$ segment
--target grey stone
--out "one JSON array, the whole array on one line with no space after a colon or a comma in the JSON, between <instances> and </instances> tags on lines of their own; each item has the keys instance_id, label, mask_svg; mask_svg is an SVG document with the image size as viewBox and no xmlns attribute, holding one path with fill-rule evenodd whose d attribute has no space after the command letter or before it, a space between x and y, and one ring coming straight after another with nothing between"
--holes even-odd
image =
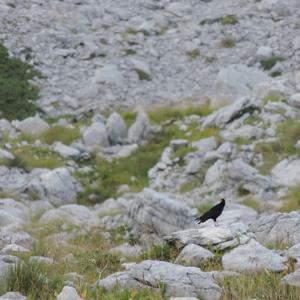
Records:
<instances>
[{"instance_id":1,"label":"grey stone","mask_svg":"<svg viewBox=\"0 0 300 300\"><path fill-rule=\"evenodd\" d=\"M0 160L2 159L6 159L10 160L14 159L14 155L8 151L1 149L0 150Z\"/></svg>"},{"instance_id":2,"label":"grey stone","mask_svg":"<svg viewBox=\"0 0 300 300\"><path fill-rule=\"evenodd\" d=\"M124 244L117 246L111 249L110 250L109 252L113 254L120 254L126 257L137 257L142 253L143 249L140 245L131 245L128 243L124 243Z\"/></svg>"},{"instance_id":3,"label":"grey stone","mask_svg":"<svg viewBox=\"0 0 300 300\"><path fill-rule=\"evenodd\" d=\"M237 230L229 227L222 226L205 227L196 229L188 229L171 233L171 234L164 237L167 242L175 245L178 249L185 245L194 244L204 246L211 246L216 249L221 249L221 250L235 246L241 243L247 242L249 239L247 236L243 235Z\"/></svg>"},{"instance_id":4,"label":"grey stone","mask_svg":"<svg viewBox=\"0 0 300 300\"><path fill-rule=\"evenodd\" d=\"M22 254L30 252L30 250L26 248L16 244L11 244L6 246L0 251L1 256L2 255L10 255L15 253Z\"/></svg>"},{"instance_id":5,"label":"grey stone","mask_svg":"<svg viewBox=\"0 0 300 300\"><path fill-rule=\"evenodd\" d=\"M107 290L111 290L118 286L122 288L134 288L138 289L149 288L157 288L162 283L164 283L166 294L166 296L185 297L199 297L206 300L216 300L220 298L222 289L216 284L212 277L208 273L202 272L199 268L191 267L186 267L161 261L154 261L148 260L132 266L129 271L115 273L97 282L97 284Z\"/></svg>"},{"instance_id":6,"label":"grey stone","mask_svg":"<svg viewBox=\"0 0 300 300\"><path fill-rule=\"evenodd\" d=\"M4 192L15 194L20 194L24 192L26 190L27 186L27 175L23 170L16 168L8 169L7 167L1 166L0 167L0 189Z\"/></svg>"},{"instance_id":7,"label":"grey stone","mask_svg":"<svg viewBox=\"0 0 300 300\"><path fill-rule=\"evenodd\" d=\"M298 262L300 262L300 243L298 243L296 244L287 250L287 256L290 257L297 259Z\"/></svg>"},{"instance_id":8,"label":"grey stone","mask_svg":"<svg viewBox=\"0 0 300 300\"><path fill-rule=\"evenodd\" d=\"M140 240L148 241L160 240L165 235L178 230L186 228L193 222L193 211L183 204L167 195L168 194L158 193L153 190L146 188L143 192L139 194L137 199L132 204L129 209L129 215L133 228L133 233L140 238Z\"/></svg>"},{"instance_id":9,"label":"grey stone","mask_svg":"<svg viewBox=\"0 0 300 300\"><path fill-rule=\"evenodd\" d=\"M49 210L43 214L39 221L42 224L52 223L56 221L61 221L67 224L74 224L72 225L91 227L99 225L99 219L95 213L87 207L82 205L72 204L67 205L63 205L56 209Z\"/></svg>"},{"instance_id":10,"label":"grey stone","mask_svg":"<svg viewBox=\"0 0 300 300\"><path fill-rule=\"evenodd\" d=\"M273 244L279 241L290 245L294 245L300 242L300 212L292 212L290 213L279 213L263 214L250 226L249 230L253 232L256 238L260 243L265 244Z\"/></svg>"},{"instance_id":11,"label":"grey stone","mask_svg":"<svg viewBox=\"0 0 300 300\"><path fill-rule=\"evenodd\" d=\"M286 269L286 264L285 266L286 259L273 251L266 248L261 245L257 242L251 239L247 244L239 246L223 256L222 259L222 264L225 270L228 270L240 272L258 272L266 269L270 271L278 272Z\"/></svg>"},{"instance_id":12,"label":"grey stone","mask_svg":"<svg viewBox=\"0 0 300 300\"><path fill-rule=\"evenodd\" d=\"M264 134L264 130L260 128L253 126L249 125L245 125L235 130L225 130L220 132L221 137L225 140L227 140L233 142L238 138L250 139L254 139L256 140L262 138Z\"/></svg>"},{"instance_id":13,"label":"grey stone","mask_svg":"<svg viewBox=\"0 0 300 300\"><path fill-rule=\"evenodd\" d=\"M60 142L56 142L53 146L53 150L59 154L61 156L65 158L71 158L75 159L79 157L80 156L80 152L78 149L65 145Z\"/></svg>"},{"instance_id":14,"label":"grey stone","mask_svg":"<svg viewBox=\"0 0 300 300\"><path fill-rule=\"evenodd\" d=\"M255 56L256 56L257 61L265 60L271 58L273 55L273 49L267 46L262 46L258 48Z\"/></svg>"},{"instance_id":15,"label":"grey stone","mask_svg":"<svg viewBox=\"0 0 300 300\"><path fill-rule=\"evenodd\" d=\"M38 116L34 116L36 117L31 117L19 122L16 121L13 125L18 129L24 134L29 135L36 135L41 134L51 128L50 127L44 120L43 120Z\"/></svg>"},{"instance_id":16,"label":"grey stone","mask_svg":"<svg viewBox=\"0 0 300 300\"><path fill-rule=\"evenodd\" d=\"M291 187L292 186L297 186L300 182L300 159L295 159L291 158L289 159L285 159L276 164L271 171L272 178L273 178L275 182L279 185L287 186Z\"/></svg>"},{"instance_id":17,"label":"grey stone","mask_svg":"<svg viewBox=\"0 0 300 300\"><path fill-rule=\"evenodd\" d=\"M38 194L42 198L48 199L49 202L55 206L60 206L66 204L75 203L77 194L76 182L74 178L66 168L58 168L51 171L43 171L36 175L34 171L31 174L31 179L29 183L29 190Z\"/></svg>"},{"instance_id":18,"label":"grey stone","mask_svg":"<svg viewBox=\"0 0 300 300\"><path fill-rule=\"evenodd\" d=\"M288 103L292 106L296 108L300 108L300 93L296 94L295 94L290 97L288 101Z\"/></svg>"},{"instance_id":19,"label":"grey stone","mask_svg":"<svg viewBox=\"0 0 300 300\"><path fill-rule=\"evenodd\" d=\"M27 297L22 295L21 293L17 292L9 292L5 294L0 297L1 300L27 300Z\"/></svg>"},{"instance_id":20,"label":"grey stone","mask_svg":"<svg viewBox=\"0 0 300 300\"><path fill-rule=\"evenodd\" d=\"M214 257L214 254L210 251L198 245L192 244L188 244L188 245L183 248L183 249L177 257L175 261L175 263L182 264L190 266L198 266L202 263L208 261Z\"/></svg>"},{"instance_id":21,"label":"grey stone","mask_svg":"<svg viewBox=\"0 0 300 300\"><path fill-rule=\"evenodd\" d=\"M114 114L111 114L107 121L107 132L109 141L112 145L124 142L124 140L126 136L127 127L125 122L121 116L116 112L112 113Z\"/></svg>"},{"instance_id":22,"label":"grey stone","mask_svg":"<svg viewBox=\"0 0 300 300\"><path fill-rule=\"evenodd\" d=\"M75 288L74 287L66 286L62 289L62 290L60 294L58 295L56 299L59 300L82 300L82 299L78 294Z\"/></svg>"},{"instance_id":23,"label":"grey stone","mask_svg":"<svg viewBox=\"0 0 300 300\"><path fill-rule=\"evenodd\" d=\"M105 147L109 146L109 143L106 129L105 125L99 122L96 122L87 128L82 131L82 137L84 144L88 147L92 148L96 146L101 146Z\"/></svg>"},{"instance_id":24,"label":"grey stone","mask_svg":"<svg viewBox=\"0 0 300 300\"><path fill-rule=\"evenodd\" d=\"M143 112L139 112L137 117L134 123L129 129L128 134L128 141L131 143L141 142L141 141L146 139L150 131L150 125L147 114Z\"/></svg>"},{"instance_id":25,"label":"grey stone","mask_svg":"<svg viewBox=\"0 0 300 300\"><path fill-rule=\"evenodd\" d=\"M281 284L293 286L298 287L300 287L300 269L297 269L296 271L285 276L281 279Z\"/></svg>"},{"instance_id":26,"label":"grey stone","mask_svg":"<svg viewBox=\"0 0 300 300\"><path fill-rule=\"evenodd\" d=\"M30 263L36 263L48 265L52 265L54 262L53 258L41 256L31 256L29 260Z\"/></svg>"},{"instance_id":27,"label":"grey stone","mask_svg":"<svg viewBox=\"0 0 300 300\"><path fill-rule=\"evenodd\" d=\"M212 126L217 126L223 128L228 124L237 119L243 116L243 114L251 112L258 109L258 105L248 98L240 98L239 100L233 103L232 104L219 109L208 116L205 119L202 125L203 129L204 128Z\"/></svg>"}]
</instances>

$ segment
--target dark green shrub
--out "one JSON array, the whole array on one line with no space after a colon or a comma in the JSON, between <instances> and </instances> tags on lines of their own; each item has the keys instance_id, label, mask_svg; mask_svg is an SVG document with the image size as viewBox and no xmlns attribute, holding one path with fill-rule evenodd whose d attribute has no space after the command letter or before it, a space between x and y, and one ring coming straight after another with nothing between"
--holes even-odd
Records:
<instances>
[{"instance_id":1,"label":"dark green shrub","mask_svg":"<svg viewBox=\"0 0 300 300\"><path fill-rule=\"evenodd\" d=\"M19 60L14 58L10 58L6 49L3 45L0 44L0 111L5 119L22 119L35 114L37 110L34 100L36 100L38 96L38 90L35 86L31 85L28 81L38 74L28 64L24 63Z\"/></svg>"}]
</instances>

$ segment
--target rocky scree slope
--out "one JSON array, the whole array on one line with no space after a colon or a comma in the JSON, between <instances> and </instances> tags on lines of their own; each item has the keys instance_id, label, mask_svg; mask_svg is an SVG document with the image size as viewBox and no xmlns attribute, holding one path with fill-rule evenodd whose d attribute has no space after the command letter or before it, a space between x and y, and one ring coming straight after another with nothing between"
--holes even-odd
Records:
<instances>
[{"instance_id":1,"label":"rocky scree slope","mask_svg":"<svg viewBox=\"0 0 300 300\"><path fill-rule=\"evenodd\" d=\"M17 291L29 298L61 299L62 295L73 295L74 299L119 299L127 299L136 293L146 299L167 299L171 297L192 297L202 299L230 299L234 294L239 298L257 296L257 286L264 286L266 281L273 282L264 292L271 296L276 294L285 299L298 299L298 259L300 215L298 198L300 177L299 148L300 133L299 128L299 90L295 87L291 96L273 92L263 98L241 98L231 104L213 111L204 106L133 112L114 112L109 115L96 114L86 119L63 118L44 120L37 116L20 121L0 120L1 145L0 149L1 229L0 243L1 275L5 292ZM228 204L219 220L220 226L215 227L211 221L197 226L193 218L221 198L226 198ZM28 277L35 284L26 284Z\"/></svg>"},{"instance_id":2,"label":"rocky scree slope","mask_svg":"<svg viewBox=\"0 0 300 300\"><path fill-rule=\"evenodd\" d=\"M99 1L95 0L73 1L62 1L0 0L0 38L12 54L33 65L43 76L36 81L41 90L38 103L41 109L49 115L63 114L92 109L100 111L110 107L145 105L185 99L200 101L209 97L215 106L224 101L232 102L242 95L264 92L270 85L268 75L284 77L280 80L288 80L290 74L298 70L299 60L299 20L300 8L298 0L289 0L284 3L280 0L204 1L143 1Z\"/></svg>"}]
</instances>

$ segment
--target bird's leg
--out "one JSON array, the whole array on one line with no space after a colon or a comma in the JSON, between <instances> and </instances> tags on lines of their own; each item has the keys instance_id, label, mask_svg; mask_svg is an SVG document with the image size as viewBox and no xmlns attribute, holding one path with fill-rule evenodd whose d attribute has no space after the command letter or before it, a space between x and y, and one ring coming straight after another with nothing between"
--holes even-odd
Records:
<instances>
[{"instance_id":1,"label":"bird's leg","mask_svg":"<svg viewBox=\"0 0 300 300\"><path fill-rule=\"evenodd\" d=\"M216 227L219 226L218 222L216 221L218 220L214 220L214 223Z\"/></svg>"}]
</instances>

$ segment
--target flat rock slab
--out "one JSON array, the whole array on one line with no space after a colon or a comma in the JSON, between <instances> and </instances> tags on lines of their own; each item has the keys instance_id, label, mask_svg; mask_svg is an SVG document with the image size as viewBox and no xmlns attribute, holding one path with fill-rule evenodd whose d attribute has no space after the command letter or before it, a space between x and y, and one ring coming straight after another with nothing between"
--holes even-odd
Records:
<instances>
[{"instance_id":1,"label":"flat rock slab","mask_svg":"<svg viewBox=\"0 0 300 300\"><path fill-rule=\"evenodd\" d=\"M232 228L223 226L214 226L210 227L206 227L197 229L189 229L175 232L169 235L164 237L164 238L168 243L173 244L178 248L190 244L194 244L204 246L211 246L216 249L226 249L226 248L238 245L239 243L248 241L249 239L245 234L241 234Z\"/></svg>"},{"instance_id":2,"label":"flat rock slab","mask_svg":"<svg viewBox=\"0 0 300 300\"><path fill-rule=\"evenodd\" d=\"M286 267L285 263L287 259L279 255L273 251L266 248L252 239L249 243L240 246L234 249L222 257L222 264L225 270L241 272L256 272L261 271L265 269L272 271L281 271L287 268Z\"/></svg>"},{"instance_id":3,"label":"flat rock slab","mask_svg":"<svg viewBox=\"0 0 300 300\"><path fill-rule=\"evenodd\" d=\"M153 240L162 241L162 237L175 231L187 228L192 225L194 218L194 211L181 202L163 193L159 193L147 188L143 190L143 192L139 194L136 200L129 209L128 216L132 223L133 233L143 241L153 243Z\"/></svg>"},{"instance_id":4,"label":"flat rock slab","mask_svg":"<svg viewBox=\"0 0 300 300\"><path fill-rule=\"evenodd\" d=\"M300 212L293 212L289 213L282 213L264 214L259 217L248 229L253 232L256 238L260 243L265 244L275 243L280 242L285 243L290 245L294 245L300 242Z\"/></svg>"},{"instance_id":5,"label":"flat rock slab","mask_svg":"<svg viewBox=\"0 0 300 300\"><path fill-rule=\"evenodd\" d=\"M138 289L149 288L149 287L157 289L162 284L165 286L166 296L183 297L198 297L207 300L216 300L220 298L222 290L216 283L213 278L209 273L202 272L199 268L191 267L186 267L166 262L160 261L147 260L132 266L129 271L115 273L97 282L97 285L102 287L107 290L111 290L117 287L124 289L136 288Z\"/></svg>"}]
</instances>

